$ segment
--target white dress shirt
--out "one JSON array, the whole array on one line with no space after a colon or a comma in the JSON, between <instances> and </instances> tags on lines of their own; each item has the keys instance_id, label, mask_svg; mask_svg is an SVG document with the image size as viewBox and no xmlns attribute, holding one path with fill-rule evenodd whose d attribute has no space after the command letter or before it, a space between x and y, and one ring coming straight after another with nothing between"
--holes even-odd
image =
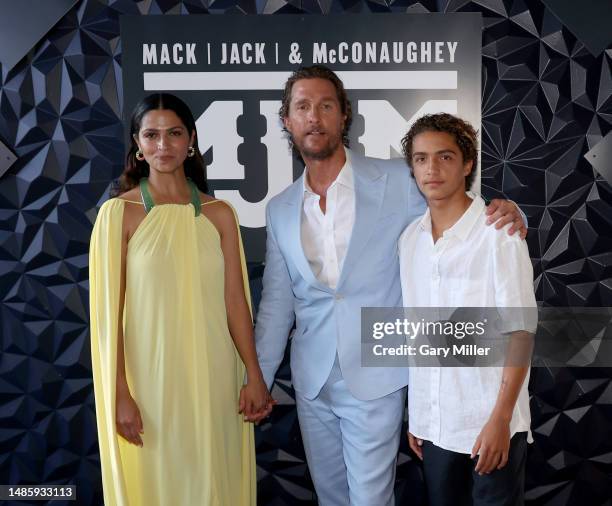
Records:
<instances>
[{"instance_id":1,"label":"white dress shirt","mask_svg":"<svg viewBox=\"0 0 612 506\"><path fill-rule=\"evenodd\" d=\"M304 253L317 280L333 289L336 288L351 236L355 218L355 196L353 178L353 172L350 162L349 154L346 150L346 162L337 177L327 190L326 199L326 213L322 212L320 206L320 196L313 192L307 181L307 167L304 176L304 195L301 220L301 240Z\"/></svg>"},{"instance_id":2,"label":"white dress shirt","mask_svg":"<svg viewBox=\"0 0 612 506\"><path fill-rule=\"evenodd\" d=\"M461 218L433 244L430 210L406 228L399 240L400 268L404 307L536 307L533 285L533 271L526 243L516 235L507 235L508 224L502 231L486 225L485 204L481 197L468 192L473 201ZM470 454L477 437L490 416L499 393L503 367L411 367L409 374L408 408L409 414L409 430L416 437L427 440L444 449L466 454ZM510 425L511 435L526 430L531 443L528 384L529 372L520 390Z\"/></svg>"}]
</instances>

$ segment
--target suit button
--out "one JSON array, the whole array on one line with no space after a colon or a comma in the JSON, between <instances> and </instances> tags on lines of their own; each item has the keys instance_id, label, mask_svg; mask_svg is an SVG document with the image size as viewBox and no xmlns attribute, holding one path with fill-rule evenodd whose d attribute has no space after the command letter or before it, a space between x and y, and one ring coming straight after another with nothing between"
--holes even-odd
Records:
<instances>
[{"instance_id":1,"label":"suit button","mask_svg":"<svg viewBox=\"0 0 612 506\"><path fill-rule=\"evenodd\" d=\"M344 298L343 295L339 294L335 294L335 299L338 300L342 300Z\"/></svg>"}]
</instances>

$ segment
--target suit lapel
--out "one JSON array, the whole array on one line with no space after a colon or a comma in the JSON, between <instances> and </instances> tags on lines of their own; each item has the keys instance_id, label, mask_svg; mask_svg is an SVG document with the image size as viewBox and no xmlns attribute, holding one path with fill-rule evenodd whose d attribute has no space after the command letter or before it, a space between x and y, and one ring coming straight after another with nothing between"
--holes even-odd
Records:
<instances>
[{"instance_id":1,"label":"suit lapel","mask_svg":"<svg viewBox=\"0 0 612 506\"><path fill-rule=\"evenodd\" d=\"M384 197L384 192L386 184L386 174L381 173L375 166L362 157L350 151L350 160L353 170L355 193L355 219L350 241L337 286L339 290L349 273L353 270L357 261L362 255L364 249L373 232L377 222Z\"/></svg>"},{"instance_id":2,"label":"suit lapel","mask_svg":"<svg viewBox=\"0 0 612 506\"><path fill-rule=\"evenodd\" d=\"M301 238L302 209L303 205L303 182L304 174L295 182L285 202L287 206L287 230L289 230L289 249L294 263L305 281L309 284L315 286L320 289L331 293L333 290L317 280L304 253Z\"/></svg>"}]
</instances>

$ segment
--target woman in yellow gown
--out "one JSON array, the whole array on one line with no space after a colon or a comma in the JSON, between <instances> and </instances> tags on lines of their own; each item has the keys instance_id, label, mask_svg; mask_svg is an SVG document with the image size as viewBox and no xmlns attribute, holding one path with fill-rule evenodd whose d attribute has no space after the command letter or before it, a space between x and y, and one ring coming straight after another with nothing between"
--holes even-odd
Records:
<instances>
[{"instance_id":1,"label":"woman in yellow gown","mask_svg":"<svg viewBox=\"0 0 612 506\"><path fill-rule=\"evenodd\" d=\"M105 506L225 506L255 505L256 501L255 459L252 422L268 414L273 403L261 375L254 346L248 284L240 235L234 212L228 204L205 195L206 186L204 164L198 149L193 115L179 98L164 93L146 97L136 108L132 117L131 147L116 197L101 206L92 235L90 250L90 294L92 361Z\"/></svg>"}]
</instances>

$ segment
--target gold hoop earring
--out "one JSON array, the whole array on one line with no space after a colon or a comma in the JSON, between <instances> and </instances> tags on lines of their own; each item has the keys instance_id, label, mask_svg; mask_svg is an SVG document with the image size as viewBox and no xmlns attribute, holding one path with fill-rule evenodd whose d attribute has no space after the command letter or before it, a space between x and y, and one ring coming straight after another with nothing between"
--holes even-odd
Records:
<instances>
[{"instance_id":1,"label":"gold hoop earring","mask_svg":"<svg viewBox=\"0 0 612 506\"><path fill-rule=\"evenodd\" d=\"M144 155L141 150L137 150L135 154L135 158L139 161L143 161L145 159Z\"/></svg>"},{"instance_id":2,"label":"gold hoop earring","mask_svg":"<svg viewBox=\"0 0 612 506\"><path fill-rule=\"evenodd\" d=\"M192 157L195 155L195 148L192 146L191 145L188 149L188 151L187 156L191 158Z\"/></svg>"}]
</instances>

